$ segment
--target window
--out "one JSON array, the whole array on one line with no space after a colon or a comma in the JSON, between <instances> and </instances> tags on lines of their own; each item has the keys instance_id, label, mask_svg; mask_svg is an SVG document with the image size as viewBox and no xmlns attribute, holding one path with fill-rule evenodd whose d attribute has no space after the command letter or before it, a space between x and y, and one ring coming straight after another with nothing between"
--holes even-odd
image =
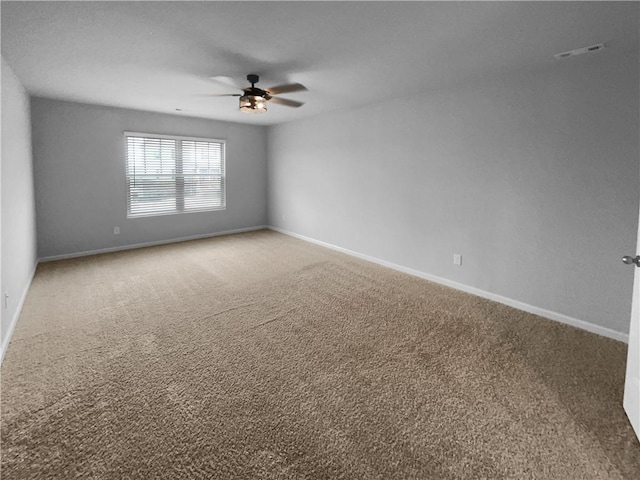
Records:
<instances>
[{"instance_id":1,"label":"window","mask_svg":"<svg viewBox=\"0 0 640 480\"><path fill-rule=\"evenodd\" d=\"M225 183L225 142L221 140L133 133L125 132L126 150L127 216L134 217L226 209Z\"/></svg>"}]
</instances>

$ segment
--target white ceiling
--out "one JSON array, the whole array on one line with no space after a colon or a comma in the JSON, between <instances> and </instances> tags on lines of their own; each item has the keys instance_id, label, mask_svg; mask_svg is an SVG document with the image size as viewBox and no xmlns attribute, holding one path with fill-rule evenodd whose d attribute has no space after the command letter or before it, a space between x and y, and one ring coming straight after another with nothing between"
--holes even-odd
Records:
<instances>
[{"instance_id":1,"label":"white ceiling","mask_svg":"<svg viewBox=\"0 0 640 480\"><path fill-rule=\"evenodd\" d=\"M528 69L557 68L561 61L581 61L590 55L562 60L553 59L553 54L602 42L606 43L608 49L591 55L619 55L638 51L639 3L579 2L160 2L2 2L2 54L32 95L52 98L262 125L292 121L336 109L351 108L451 85ZM237 92L207 78L213 75L231 76L242 82L248 73L261 74L261 88L287 82L301 82L310 90L281 96L305 102L303 107L296 109L271 104L266 115L251 115L237 111L238 97L206 98L197 94Z\"/></svg>"}]
</instances>

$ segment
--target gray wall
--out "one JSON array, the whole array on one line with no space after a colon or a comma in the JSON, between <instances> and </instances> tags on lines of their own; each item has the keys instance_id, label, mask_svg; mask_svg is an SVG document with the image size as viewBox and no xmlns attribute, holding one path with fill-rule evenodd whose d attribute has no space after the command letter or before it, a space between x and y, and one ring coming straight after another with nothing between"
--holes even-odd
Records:
<instances>
[{"instance_id":1,"label":"gray wall","mask_svg":"<svg viewBox=\"0 0 640 480\"><path fill-rule=\"evenodd\" d=\"M1 128L2 143L1 148L1 277L0 292L2 296L1 319L2 356L4 353L9 331L18 314L21 301L26 294L37 259L36 250L36 220L34 194L29 99L28 95L10 67L2 57ZM5 309L4 293L9 295L8 303Z\"/></svg>"},{"instance_id":2,"label":"gray wall","mask_svg":"<svg viewBox=\"0 0 640 480\"><path fill-rule=\"evenodd\" d=\"M32 98L31 109L32 115L39 257L47 257L199 235L257 226L266 224L266 128L230 123L36 98ZM126 200L124 131L226 139L227 210L126 219ZM113 235L114 226L120 226L121 235Z\"/></svg>"},{"instance_id":3,"label":"gray wall","mask_svg":"<svg viewBox=\"0 0 640 480\"><path fill-rule=\"evenodd\" d=\"M269 128L269 220L271 225L452 281L624 333L628 331L633 269L623 267L620 256L634 251L639 201L639 100L638 56L611 51L559 61L544 71L521 72L476 83L379 103L372 107L335 113ZM463 254L463 267L453 266L452 253Z\"/></svg>"}]
</instances>

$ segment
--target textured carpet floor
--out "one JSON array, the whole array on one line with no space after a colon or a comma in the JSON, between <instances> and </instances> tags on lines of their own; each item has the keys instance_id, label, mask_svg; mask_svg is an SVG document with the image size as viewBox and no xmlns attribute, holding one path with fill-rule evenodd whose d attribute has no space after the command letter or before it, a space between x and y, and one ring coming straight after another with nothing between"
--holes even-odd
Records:
<instances>
[{"instance_id":1,"label":"textured carpet floor","mask_svg":"<svg viewBox=\"0 0 640 480\"><path fill-rule=\"evenodd\" d=\"M640 449L621 407L626 345L268 231L250 233L50 263L40 264L2 368L2 479L369 479L640 479Z\"/></svg>"}]
</instances>

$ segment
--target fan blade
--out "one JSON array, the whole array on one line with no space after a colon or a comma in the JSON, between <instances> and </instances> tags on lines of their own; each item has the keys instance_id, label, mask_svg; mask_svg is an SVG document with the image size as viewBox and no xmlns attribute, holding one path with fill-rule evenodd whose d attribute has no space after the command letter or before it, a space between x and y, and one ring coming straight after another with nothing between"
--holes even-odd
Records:
<instances>
[{"instance_id":1,"label":"fan blade","mask_svg":"<svg viewBox=\"0 0 640 480\"><path fill-rule=\"evenodd\" d=\"M271 97L266 100L269 102L296 108L301 106L305 103L278 97Z\"/></svg>"},{"instance_id":2,"label":"fan blade","mask_svg":"<svg viewBox=\"0 0 640 480\"><path fill-rule=\"evenodd\" d=\"M239 97L243 95L241 94L195 94L196 96L213 97L218 97L235 96Z\"/></svg>"},{"instance_id":3,"label":"fan blade","mask_svg":"<svg viewBox=\"0 0 640 480\"><path fill-rule=\"evenodd\" d=\"M266 92L273 95L277 94L294 92L307 90L307 88L301 84L297 83L292 83L294 84L289 84L272 87L266 90Z\"/></svg>"}]
</instances>

